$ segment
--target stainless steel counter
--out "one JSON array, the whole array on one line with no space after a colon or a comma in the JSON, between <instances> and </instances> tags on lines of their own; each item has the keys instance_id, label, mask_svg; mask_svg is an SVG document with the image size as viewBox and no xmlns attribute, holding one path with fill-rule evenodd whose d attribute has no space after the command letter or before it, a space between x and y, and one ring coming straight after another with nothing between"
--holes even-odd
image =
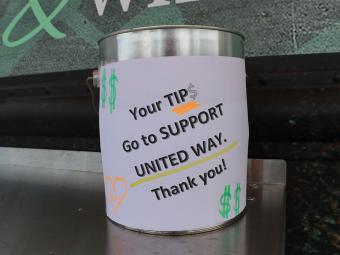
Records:
<instances>
[{"instance_id":1,"label":"stainless steel counter","mask_svg":"<svg viewBox=\"0 0 340 255\"><path fill-rule=\"evenodd\" d=\"M125 230L111 223L105 216L104 203L104 195L102 174L98 173L42 168L32 168L21 166L0 165L0 255L102 255L116 254L123 255L153 255L160 254L165 255L172 254L176 255L189 254L197 255L234 254L269 255L284 254L285 238L285 204L286 166L284 161L272 160L250 160L248 171L248 203L246 213L241 219L234 224L223 229L207 233L189 236L173 237L147 235Z\"/></svg>"}]
</instances>

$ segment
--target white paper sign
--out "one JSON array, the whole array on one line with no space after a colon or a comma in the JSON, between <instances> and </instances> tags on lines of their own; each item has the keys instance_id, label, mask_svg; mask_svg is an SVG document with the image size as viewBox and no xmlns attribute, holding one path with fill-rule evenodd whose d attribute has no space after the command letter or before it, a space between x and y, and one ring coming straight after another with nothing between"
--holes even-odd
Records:
<instances>
[{"instance_id":1,"label":"white paper sign","mask_svg":"<svg viewBox=\"0 0 340 255\"><path fill-rule=\"evenodd\" d=\"M108 64L101 67L100 74L101 83L100 110L100 135L108 218L130 228L153 231L187 231L217 226L235 217L244 210L246 203L246 176L248 141L248 122L245 79L245 64L243 59L230 57L189 56L191 57L168 57L132 60Z\"/></svg>"}]
</instances>

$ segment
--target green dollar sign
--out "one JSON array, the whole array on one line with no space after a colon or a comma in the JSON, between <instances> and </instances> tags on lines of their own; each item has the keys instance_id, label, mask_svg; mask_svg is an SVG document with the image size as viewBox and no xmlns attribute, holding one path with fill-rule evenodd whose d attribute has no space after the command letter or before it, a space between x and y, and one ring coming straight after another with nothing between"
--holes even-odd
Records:
<instances>
[{"instance_id":1,"label":"green dollar sign","mask_svg":"<svg viewBox=\"0 0 340 255\"><path fill-rule=\"evenodd\" d=\"M113 69L111 70L110 81L110 96L109 100L110 108L110 114L115 109L116 93L116 84L118 80L117 75L116 77L115 70Z\"/></svg>"},{"instance_id":2,"label":"green dollar sign","mask_svg":"<svg viewBox=\"0 0 340 255\"><path fill-rule=\"evenodd\" d=\"M222 207L222 211L221 209L219 212L221 216L222 217L226 219L229 218L230 206L231 194L230 189L230 185L226 185L224 191L224 192L220 198L220 203Z\"/></svg>"},{"instance_id":3,"label":"green dollar sign","mask_svg":"<svg viewBox=\"0 0 340 255\"><path fill-rule=\"evenodd\" d=\"M101 96L102 108L105 108L107 95L106 90L106 72L105 68L102 69L103 75L102 73L101 88Z\"/></svg>"},{"instance_id":4,"label":"green dollar sign","mask_svg":"<svg viewBox=\"0 0 340 255\"><path fill-rule=\"evenodd\" d=\"M234 201L235 199L234 209L235 215L238 215L239 214L240 206L240 196L241 190L240 183L238 183L234 193Z\"/></svg>"}]
</instances>

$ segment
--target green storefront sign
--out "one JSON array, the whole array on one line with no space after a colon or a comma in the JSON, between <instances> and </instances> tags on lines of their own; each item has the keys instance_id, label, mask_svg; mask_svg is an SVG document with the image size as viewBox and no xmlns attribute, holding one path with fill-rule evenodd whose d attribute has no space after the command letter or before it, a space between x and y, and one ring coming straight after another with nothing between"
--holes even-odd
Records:
<instances>
[{"instance_id":1,"label":"green storefront sign","mask_svg":"<svg viewBox=\"0 0 340 255\"><path fill-rule=\"evenodd\" d=\"M0 2L0 77L4 76L92 68L98 64L97 41L102 35L117 30L135 27L166 24L192 24L209 25L225 27L240 31L246 36L246 55L251 56L333 52L340 51L340 0L303 0L299 1L287 0L267 1L259 0L88 0L51 0L47 1L37 0L5 0Z\"/></svg>"}]
</instances>

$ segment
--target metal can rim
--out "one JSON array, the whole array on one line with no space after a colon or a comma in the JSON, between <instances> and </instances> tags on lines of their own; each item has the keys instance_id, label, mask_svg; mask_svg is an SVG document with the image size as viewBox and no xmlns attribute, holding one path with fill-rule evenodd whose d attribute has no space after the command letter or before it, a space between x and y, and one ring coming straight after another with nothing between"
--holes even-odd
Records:
<instances>
[{"instance_id":1,"label":"metal can rim","mask_svg":"<svg viewBox=\"0 0 340 255\"><path fill-rule=\"evenodd\" d=\"M128 29L120 30L106 34L101 38L98 40L98 44L99 44L104 40L107 38L126 33L142 31L148 30L163 29L174 29L178 28L191 29L215 30L234 34L239 36L244 40L245 40L245 36L241 33L237 31L230 29L219 27L212 26L198 25L160 25L158 26L152 26L140 27Z\"/></svg>"},{"instance_id":2,"label":"metal can rim","mask_svg":"<svg viewBox=\"0 0 340 255\"><path fill-rule=\"evenodd\" d=\"M173 231L157 231L153 230L139 229L120 224L108 217L109 221L121 228L125 229L139 233L154 235L161 236L185 236L199 234L205 233L220 229L226 227L227 227L237 222L243 218L246 213L247 207L247 205L238 215L231 219L227 220L224 222L220 224L208 227L201 228L189 230Z\"/></svg>"}]
</instances>

